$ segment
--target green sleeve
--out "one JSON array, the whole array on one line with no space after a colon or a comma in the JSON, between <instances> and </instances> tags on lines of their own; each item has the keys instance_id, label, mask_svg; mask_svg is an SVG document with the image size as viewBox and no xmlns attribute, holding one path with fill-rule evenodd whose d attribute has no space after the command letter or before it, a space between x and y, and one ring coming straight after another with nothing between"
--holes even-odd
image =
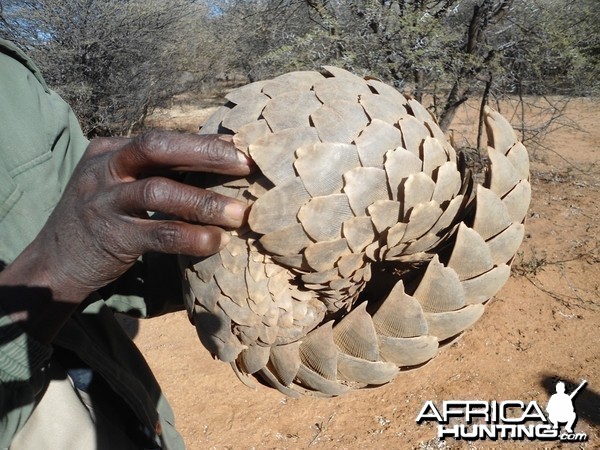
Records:
<instances>
[{"instance_id":1,"label":"green sleeve","mask_svg":"<svg viewBox=\"0 0 600 450\"><path fill-rule=\"evenodd\" d=\"M5 41L0 41L0 263L5 266L15 259L30 242L36 237L60 198L71 175L88 144L71 109L56 93L48 89L35 66L22 53Z\"/></svg>"}]
</instances>

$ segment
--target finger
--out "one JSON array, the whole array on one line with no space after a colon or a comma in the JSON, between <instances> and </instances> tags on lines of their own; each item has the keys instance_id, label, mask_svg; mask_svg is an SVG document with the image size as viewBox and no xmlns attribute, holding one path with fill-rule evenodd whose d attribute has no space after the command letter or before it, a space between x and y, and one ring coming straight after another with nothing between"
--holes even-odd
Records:
<instances>
[{"instance_id":1,"label":"finger","mask_svg":"<svg viewBox=\"0 0 600 450\"><path fill-rule=\"evenodd\" d=\"M92 157L111 152L117 151L132 140L128 138L118 137L104 137L102 138L96 138L91 141L88 146L86 152L87 156Z\"/></svg>"},{"instance_id":2,"label":"finger","mask_svg":"<svg viewBox=\"0 0 600 450\"><path fill-rule=\"evenodd\" d=\"M140 232L135 237L140 253L155 252L196 256L208 256L216 253L228 243L231 237L222 229L214 226L197 225L176 221L156 221L140 219L138 224Z\"/></svg>"},{"instance_id":3,"label":"finger","mask_svg":"<svg viewBox=\"0 0 600 450\"><path fill-rule=\"evenodd\" d=\"M187 221L199 223L231 227L238 227L242 225L246 215L247 205L240 201L213 192L184 184L162 177L152 177L124 184L120 186L118 204L127 212L143 213L147 211L157 211L176 216Z\"/></svg>"},{"instance_id":4,"label":"finger","mask_svg":"<svg viewBox=\"0 0 600 450\"><path fill-rule=\"evenodd\" d=\"M151 131L134 139L111 158L111 170L118 176L124 179L137 177L140 173L164 169L179 171L209 172L233 175L247 175L251 170L251 161L242 153L237 150L230 139L224 139L217 135L182 134L167 132Z\"/></svg>"}]
</instances>

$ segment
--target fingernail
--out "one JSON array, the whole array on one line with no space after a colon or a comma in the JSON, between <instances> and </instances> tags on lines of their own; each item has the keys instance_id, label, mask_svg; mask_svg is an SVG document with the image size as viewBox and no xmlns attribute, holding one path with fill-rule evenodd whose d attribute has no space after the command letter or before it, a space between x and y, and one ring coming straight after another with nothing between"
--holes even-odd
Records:
<instances>
[{"instance_id":1,"label":"fingernail","mask_svg":"<svg viewBox=\"0 0 600 450\"><path fill-rule=\"evenodd\" d=\"M247 205L243 203L235 201L237 202L231 202L226 205L224 209L224 215L229 219L237 223L241 224L243 221L246 213Z\"/></svg>"},{"instance_id":2,"label":"fingernail","mask_svg":"<svg viewBox=\"0 0 600 450\"><path fill-rule=\"evenodd\" d=\"M231 238L229 234L225 232L221 233L221 238L219 246L219 249L222 249L230 242Z\"/></svg>"},{"instance_id":3,"label":"fingernail","mask_svg":"<svg viewBox=\"0 0 600 450\"><path fill-rule=\"evenodd\" d=\"M242 152L241 151L237 151L237 153L239 161L245 165L249 165L248 166L252 164L252 160L246 155Z\"/></svg>"}]
</instances>

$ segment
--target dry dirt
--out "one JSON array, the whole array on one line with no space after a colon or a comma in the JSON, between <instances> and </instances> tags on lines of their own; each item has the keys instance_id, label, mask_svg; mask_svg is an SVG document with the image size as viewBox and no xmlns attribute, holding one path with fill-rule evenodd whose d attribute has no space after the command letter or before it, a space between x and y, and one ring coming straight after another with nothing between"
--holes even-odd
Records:
<instances>
[{"instance_id":1,"label":"dry dirt","mask_svg":"<svg viewBox=\"0 0 600 450\"><path fill-rule=\"evenodd\" d=\"M185 314L179 313L141 322L135 341L148 360L174 409L178 427L190 449L257 448L394 448L400 449L497 448L600 448L600 258L598 249L600 222L600 102L582 98L571 102L568 112L580 129L564 128L556 132L533 154L532 173L533 196L524 242L514 264L512 277L486 309L484 316L456 342L445 347L431 362L416 370L402 373L388 385L351 393L341 398L287 398L276 391L260 385L253 390L241 384L227 364L213 360L201 345ZM585 378L589 383L574 400L579 419L575 431L588 434L588 443L561 444L556 441L438 441L437 428L430 422L419 425L414 421L426 401L461 400L534 400L545 406L558 378L567 382L567 393ZM207 114L189 106L155 116L155 120L170 128L195 130ZM464 110L453 126L457 129L475 121L474 110Z\"/></svg>"}]
</instances>

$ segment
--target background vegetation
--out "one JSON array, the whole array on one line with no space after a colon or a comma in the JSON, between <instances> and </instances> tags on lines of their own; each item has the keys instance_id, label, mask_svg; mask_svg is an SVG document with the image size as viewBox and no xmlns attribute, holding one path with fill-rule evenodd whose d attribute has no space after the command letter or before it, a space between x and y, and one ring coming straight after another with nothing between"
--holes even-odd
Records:
<instances>
[{"instance_id":1,"label":"background vegetation","mask_svg":"<svg viewBox=\"0 0 600 450\"><path fill-rule=\"evenodd\" d=\"M292 70L314 69L327 64L344 67L360 75L377 76L426 103L446 130L459 107L471 98L481 99L481 103L498 102L506 95L517 102L519 114L511 119L519 126L524 140L536 139L562 115L568 98L598 94L600 83L600 8L596 0L163 0L0 0L0 36L14 41L34 57L51 85L75 107L88 136L126 134L142 127L148 114L179 92L209 88L220 80L252 81ZM532 125L528 120L533 96L545 119Z\"/></svg>"}]
</instances>

